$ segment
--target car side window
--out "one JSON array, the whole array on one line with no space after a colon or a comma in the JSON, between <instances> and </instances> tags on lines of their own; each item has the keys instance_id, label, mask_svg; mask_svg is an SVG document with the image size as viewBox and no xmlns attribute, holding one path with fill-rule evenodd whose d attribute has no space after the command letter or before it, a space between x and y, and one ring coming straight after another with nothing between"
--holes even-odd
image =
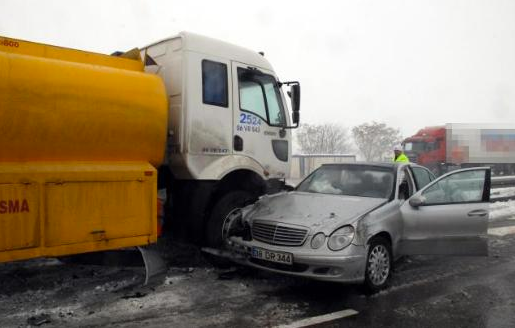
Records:
<instances>
[{"instance_id":1,"label":"car side window","mask_svg":"<svg viewBox=\"0 0 515 328\"><path fill-rule=\"evenodd\" d=\"M202 60L202 91L203 103L223 107L228 107L228 88L227 65L222 63L208 60Z\"/></svg>"},{"instance_id":2,"label":"car side window","mask_svg":"<svg viewBox=\"0 0 515 328\"><path fill-rule=\"evenodd\" d=\"M471 171L458 172L442 179L431 186L422 193L425 198L425 205L431 205L457 203L482 202L484 187L486 170L475 170Z\"/></svg>"},{"instance_id":3,"label":"car side window","mask_svg":"<svg viewBox=\"0 0 515 328\"><path fill-rule=\"evenodd\" d=\"M430 172L425 169L420 167L411 167L414 177L417 188L418 191L431 182L431 177L429 173Z\"/></svg>"}]
</instances>

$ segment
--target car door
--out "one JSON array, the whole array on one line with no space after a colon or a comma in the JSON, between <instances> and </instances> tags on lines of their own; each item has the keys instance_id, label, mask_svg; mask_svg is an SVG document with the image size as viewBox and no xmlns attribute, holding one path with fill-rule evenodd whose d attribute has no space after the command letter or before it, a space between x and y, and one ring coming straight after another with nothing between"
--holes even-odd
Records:
<instances>
[{"instance_id":1,"label":"car door","mask_svg":"<svg viewBox=\"0 0 515 328\"><path fill-rule=\"evenodd\" d=\"M487 255L488 251L487 236L489 200L490 196L490 168L471 168L451 172L428 184L400 206L400 210L403 224L401 240L399 246L399 252L403 255L426 254L453 255Z\"/></svg>"}]
</instances>

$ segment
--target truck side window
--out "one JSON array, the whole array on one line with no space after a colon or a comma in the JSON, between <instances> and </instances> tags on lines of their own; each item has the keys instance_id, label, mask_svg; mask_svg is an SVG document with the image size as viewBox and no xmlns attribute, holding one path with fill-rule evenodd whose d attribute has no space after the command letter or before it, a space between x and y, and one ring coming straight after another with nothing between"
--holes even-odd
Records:
<instances>
[{"instance_id":1,"label":"truck side window","mask_svg":"<svg viewBox=\"0 0 515 328\"><path fill-rule=\"evenodd\" d=\"M228 107L228 88L227 65L222 63L208 60L202 60L202 89L203 103L223 107Z\"/></svg>"},{"instance_id":2,"label":"truck side window","mask_svg":"<svg viewBox=\"0 0 515 328\"><path fill-rule=\"evenodd\" d=\"M285 112L279 87L275 78L271 75L265 74L257 70L238 68L238 84L240 103L240 110L250 112L255 114L272 126L284 126L286 123Z\"/></svg>"},{"instance_id":3,"label":"truck side window","mask_svg":"<svg viewBox=\"0 0 515 328\"><path fill-rule=\"evenodd\" d=\"M268 104L269 117L269 121L271 125L280 125L285 124L284 111L282 104L280 94L278 88L274 79L268 79L263 83L264 87Z\"/></svg>"},{"instance_id":4,"label":"truck side window","mask_svg":"<svg viewBox=\"0 0 515 328\"><path fill-rule=\"evenodd\" d=\"M267 116L266 107L264 100L263 91L260 84L256 82L252 81L240 81L239 83L240 103L241 109L250 112L254 113L262 118L266 121Z\"/></svg>"}]
</instances>

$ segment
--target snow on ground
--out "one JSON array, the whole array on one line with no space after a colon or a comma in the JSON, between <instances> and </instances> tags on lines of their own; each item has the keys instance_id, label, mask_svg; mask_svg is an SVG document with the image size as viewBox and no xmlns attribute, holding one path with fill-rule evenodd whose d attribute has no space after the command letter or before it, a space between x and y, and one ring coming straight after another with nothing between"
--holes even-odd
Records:
<instances>
[{"instance_id":1,"label":"snow on ground","mask_svg":"<svg viewBox=\"0 0 515 328\"><path fill-rule=\"evenodd\" d=\"M491 198L493 199L503 197L510 197L515 196L515 187L508 187L506 188L499 188L491 189Z\"/></svg>"},{"instance_id":2,"label":"snow on ground","mask_svg":"<svg viewBox=\"0 0 515 328\"><path fill-rule=\"evenodd\" d=\"M510 201L490 203L490 210L489 221L493 222L496 221L507 220L505 219L515 220L515 200L508 200Z\"/></svg>"}]
</instances>

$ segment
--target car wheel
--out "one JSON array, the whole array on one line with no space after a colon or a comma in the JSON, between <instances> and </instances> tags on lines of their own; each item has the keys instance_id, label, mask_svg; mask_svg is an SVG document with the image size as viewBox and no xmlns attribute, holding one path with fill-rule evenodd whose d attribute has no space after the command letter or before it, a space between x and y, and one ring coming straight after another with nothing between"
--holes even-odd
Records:
<instances>
[{"instance_id":1,"label":"car wheel","mask_svg":"<svg viewBox=\"0 0 515 328\"><path fill-rule=\"evenodd\" d=\"M391 245L385 238L377 237L371 241L368 253L365 274L365 286L369 292L376 292L386 287L389 282L392 270L392 256Z\"/></svg>"}]
</instances>

